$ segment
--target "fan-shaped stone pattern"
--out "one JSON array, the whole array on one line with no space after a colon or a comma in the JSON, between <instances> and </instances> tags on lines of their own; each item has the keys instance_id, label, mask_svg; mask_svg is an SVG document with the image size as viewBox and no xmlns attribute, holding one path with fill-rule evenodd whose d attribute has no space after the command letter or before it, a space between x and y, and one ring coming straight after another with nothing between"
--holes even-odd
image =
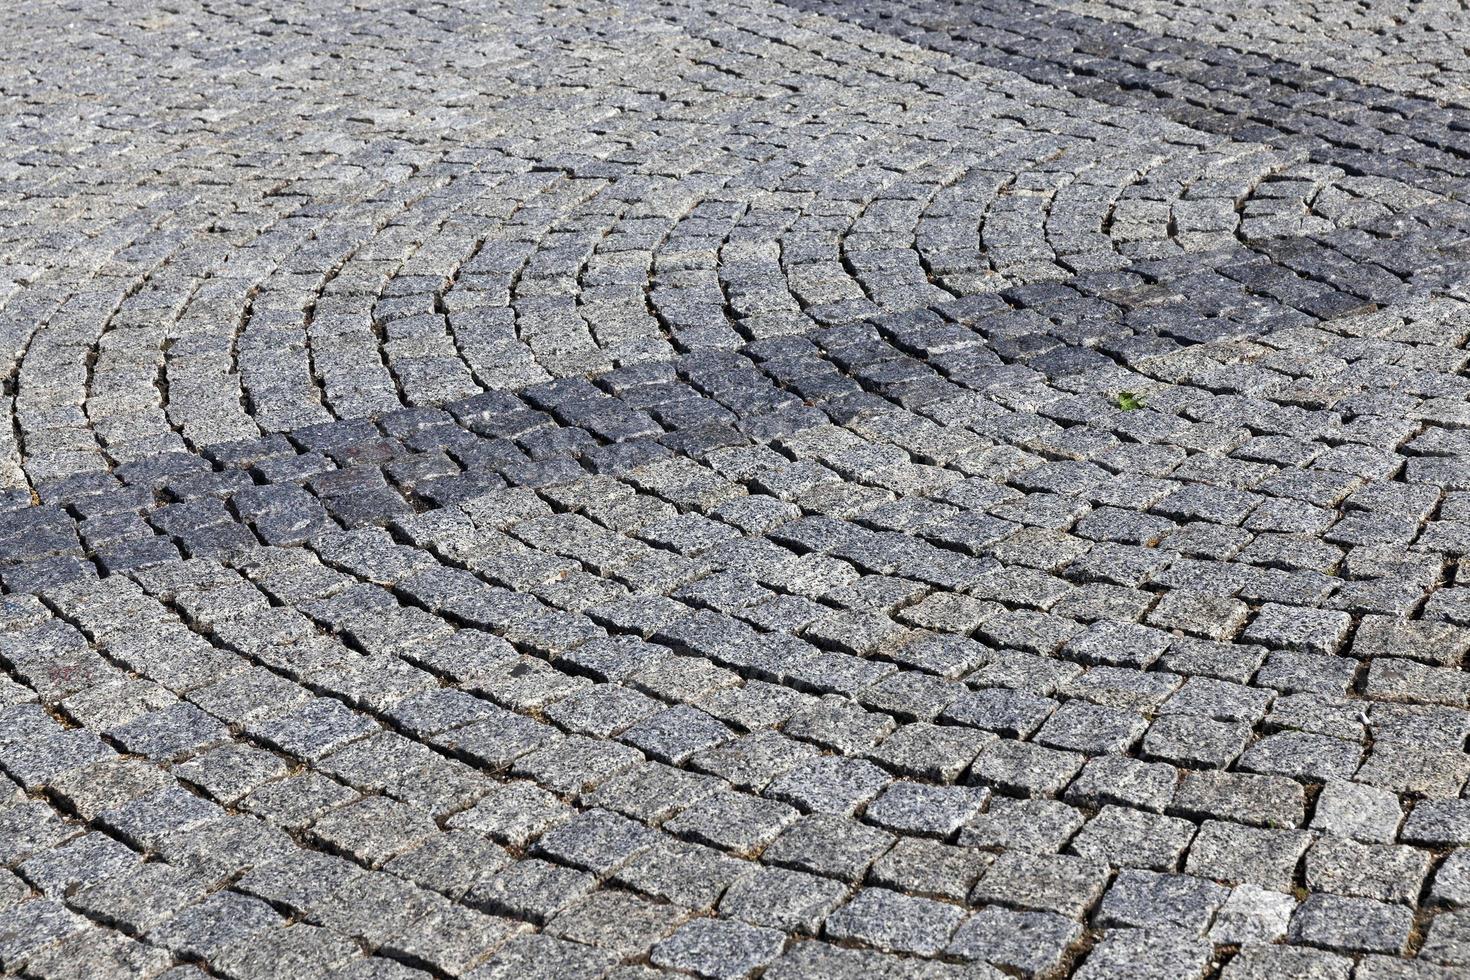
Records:
<instances>
[{"instance_id":1,"label":"fan-shaped stone pattern","mask_svg":"<svg viewBox=\"0 0 1470 980\"><path fill-rule=\"evenodd\" d=\"M13 5L2 12L6 138L0 160L0 358L8 426L0 427L0 972L26 976L619 977L1450 977L1466 970L1470 614L1461 577L1469 535L1465 166L1456 26L1430 8L1213 7L910 0L531 5L466 0L450 4Z\"/></svg>"}]
</instances>

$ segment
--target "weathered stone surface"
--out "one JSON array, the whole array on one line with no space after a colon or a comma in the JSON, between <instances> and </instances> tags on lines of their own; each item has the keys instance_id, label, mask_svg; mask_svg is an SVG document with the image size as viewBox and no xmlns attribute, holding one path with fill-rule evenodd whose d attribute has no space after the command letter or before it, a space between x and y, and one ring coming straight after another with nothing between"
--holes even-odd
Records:
<instances>
[{"instance_id":1,"label":"weathered stone surface","mask_svg":"<svg viewBox=\"0 0 1470 980\"><path fill-rule=\"evenodd\" d=\"M1442 977L1470 965L1470 679L1470 396L1465 242L1470 238L1470 27L1447 5L1042 0L660 0L455 0L429 5L181 0L162 8L17 0L0 12L0 93L8 110L0 164L0 657L0 973L31 976L553 977Z\"/></svg>"}]
</instances>

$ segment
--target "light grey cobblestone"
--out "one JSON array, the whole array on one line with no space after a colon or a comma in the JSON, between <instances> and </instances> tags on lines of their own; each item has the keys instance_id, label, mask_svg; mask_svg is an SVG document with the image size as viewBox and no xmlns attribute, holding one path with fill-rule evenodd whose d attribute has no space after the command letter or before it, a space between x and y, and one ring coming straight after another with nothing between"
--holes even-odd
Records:
<instances>
[{"instance_id":1,"label":"light grey cobblestone","mask_svg":"<svg viewBox=\"0 0 1470 980\"><path fill-rule=\"evenodd\" d=\"M33 977L638 978L659 977L1453 977L1470 965L1470 730L1466 337L1466 32L1453 5L1048 0L738 0L717 10L682 0L457 1L398 9L355 3L182 3L161 7L17 3L0 12L5 138L0 154L0 666L0 973Z\"/></svg>"}]
</instances>

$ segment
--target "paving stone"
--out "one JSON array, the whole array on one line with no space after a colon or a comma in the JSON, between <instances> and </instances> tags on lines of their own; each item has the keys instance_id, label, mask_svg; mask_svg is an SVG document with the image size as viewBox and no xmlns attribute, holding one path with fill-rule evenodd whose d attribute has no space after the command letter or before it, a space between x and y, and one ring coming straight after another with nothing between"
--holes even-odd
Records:
<instances>
[{"instance_id":1,"label":"paving stone","mask_svg":"<svg viewBox=\"0 0 1470 980\"><path fill-rule=\"evenodd\" d=\"M1452 798L1458 795L1470 776L1470 760L1460 748L1442 749L1430 746L1385 742L1376 742L1355 776L1357 780L1398 793L1407 793L1434 798Z\"/></svg>"},{"instance_id":2,"label":"paving stone","mask_svg":"<svg viewBox=\"0 0 1470 980\"><path fill-rule=\"evenodd\" d=\"M26 961L26 969L38 975L65 980L78 980L95 975L142 976L147 977L163 975L174 960L168 952L104 929L96 928L75 933L29 956Z\"/></svg>"},{"instance_id":3,"label":"paving stone","mask_svg":"<svg viewBox=\"0 0 1470 980\"><path fill-rule=\"evenodd\" d=\"M643 762L643 755L630 747L579 736L571 736L518 755L511 769L511 776L529 778L551 792L565 794L590 792L604 781Z\"/></svg>"},{"instance_id":4,"label":"paving stone","mask_svg":"<svg viewBox=\"0 0 1470 980\"><path fill-rule=\"evenodd\" d=\"M636 724L623 735L625 740L651 757L673 764L681 763L697 752L706 750L729 740L733 735L726 726L698 709L681 705L652 716Z\"/></svg>"},{"instance_id":5,"label":"paving stone","mask_svg":"<svg viewBox=\"0 0 1470 980\"><path fill-rule=\"evenodd\" d=\"M754 854L772 841L786 827L797 819L799 811L781 802L754 798L735 792L722 792L711 795L683 812L663 827L670 833L742 856Z\"/></svg>"},{"instance_id":6,"label":"paving stone","mask_svg":"<svg viewBox=\"0 0 1470 980\"><path fill-rule=\"evenodd\" d=\"M848 948L818 941L802 941L795 944L763 974L781 980L814 975L846 978L872 975L900 970L928 980L949 980L956 977L974 977L980 980L993 980L1002 974L982 966L965 967L928 960L905 958L896 960L872 950Z\"/></svg>"},{"instance_id":7,"label":"paving stone","mask_svg":"<svg viewBox=\"0 0 1470 980\"><path fill-rule=\"evenodd\" d=\"M1250 827L1223 821L1204 821L1191 846L1184 869L1190 873L1233 883L1249 882L1278 891L1288 891L1293 883L1297 864L1311 842L1311 836L1305 832Z\"/></svg>"},{"instance_id":8,"label":"paving stone","mask_svg":"<svg viewBox=\"0 0 1470 980\"><path fill-rule=\"evenodd\" d=\"M331 809L359 798L360 794L350 788L317 773L306 772L283 780L266 783L247 795L240 803L241 808L289 831L303 829Z\"/></svg>"},{"instance_id":9,"label":"paving stone","mask_svg":"<svg viewBox=\"0 0 1470 980\"><path fill-rule=\"evenodd\" d=\"M954 906L928 899L912 897L888 889L873 888L864 890L828 917L824 931L830 938L860 942L886 952L905 952L920 955L935 955L944 949L955 930L966 917L964 911Z\"/></svg>"},{"instance_id":10,"label":"paving stone","mask_svg":"<svg viewBox=\"0 0 1470 980\"><path fill-rule=\"evenodd\" d=\"M482 834L506 846L522 847L548 830L572 818L574 812L557 797L529 782L511 781L496 787L472 807L451 817L447 822L449 827Z\"/></svg>"},{"instance_id":11,"label":"paving stone","mask_svg":"<svg viewBox=\"0 0 1470 980\"><path fill-rule=\"evenodd\" d=\"M1432 845L1470 845L1470 803L1459 801L1425 800L1416 804L1406 820L1400 834L1400 840L1405 843Z\"/></svg>"},{"instance_id":12,"label":"paving stone","mask_svg":"<svg viewBox=\"0 0 1470 980\"><path fill-rule=\"evenodd\" d=\"M1361 898L1343 898L1331 895L1314 894L1307 897L1292 916L1289 935L1294 940L1342 952L1368 952L1403 953L1412 924L1412 916L1406 909Z\"/></svg>"},{"instance_id":13,"label":"paving stone","mask_svg":"<svg viewBox=\"0 0 1470 980\"><path fill-rule=\"evenodd\" d=\"M1227 596L1217 596L1178 589L1164 595L1148 616L1148 624L1162 629L1175 630L1214 641L1228 640L1237 635L1248 618L1249 606Z\"/></svg>"},{"instance_id":14,"label":"paving stone","mask_svg":"<svg viewBox=\"0 0 1470 980\"><path fill-rule=\"evenodd\" d=\"M1357 976L1373 980L1383 980L1383 978L1425 978L1425 980L1442 980L1453 975L1454 967L1435 965L1422 959L1409 960L1379 955L1364 956L1357 969Z\"/></svg>"},{"instance_id":15,"label":"paving stone","mask_svg":"<svg viewBox=\"0 0 1470 980\"><path fill-rule=\"evenodd\" d=\"M442 906L442 900L394 876L373 870L351 879L311 909L312 919L342 934L359 938L375 946L388 942L411 931L415 924Z\"/></svg>"},{"instance_id":16,"label":"paving stone","mask_svg":"<svg viewBox=\"0 0 1470 980\"><path fill-rule=\"evenodd\" d=\"M1270 977L1313 978L1348 978L1352 972L1353 961L1345 957L1316 950L1269 946L1250 946L1243 949L1227 965L1221 975L1227 978L1263 978Z\"/></svg>"},{"instance_id":17,"label":"paving stone","mask_svg":"<svg viewBox=\"0 0 1470 980\"><path fill-rule=\"evenodd\" d=\"M420 886L437 892L457 901L475 884L505 867L510 861L508 854L498 846L472 833L453 831L436 835L420 846L387 862L384 869Z\"/></svg>"},{"instance_id":18,"label":"paving stone","mask_svg":"<svg viewBox=\"0 0 1470 980\"><path fill-rule=\"evenodd\" d=\"M775 732L758 730L723 745L700 753L691 758L690 765L699 771L725 780L738 788L753 791L763 790L773 779L800 764L814 759L818 754L816 748Z\"/></svg>"},{"instance_id":19,"label":"paving stone","mask_svg":"<svg viewBox=\"0 0 1470 980\"><path fill-rule=\"evenodd\" d=\"M93 882L70 896L70 904L92 916L117 923L134 932L145 932L168 918L178 909L202 897L205 891L203 883L168 865L150 862L135 865L123 876Z\"/></svg>"},{"instance_id":20,"label":"paving stone","mask_svg":"<svg viewBox=\"0 0 1470 980\"><path fill-rule=\"evenodd\" d=\"M548 933L557 937L587 944L624 956L638 955L676 928L685 915L677 906L655 903L626 892L604 890L595 892L576 905L559 914L547 927Z\"/></svg>"},{"instance_id":21,"label":"paving stone","mask_svg":"<svg viewBox=\"0 0 1470 980\"><path fill-rule=\"evenodd\" d=\"M526 859L513 864L495 876L472 887L464 898L465 904L491 914L529 921L542 926L562 910L591 891L597 884L596 878L589 874L536 859Z\"/></svg>"},{"instance_id":22,"label":"paving stone","mask_svg":"<svg viewBox=\"0 0 1470 980\"><path fill-rule=\"evenodd\" d=\"M1187 931L1128 929L1116 929L1106 932L1074 975L1091 980L1116 977L1161 978L1192 978L1204 975L1210 959L1211 948Z\"/></svg>"},{"instance_id":23,"label":"paving stone","mask_svg":"<svg viewBox=\"0 0 1470 980\"><path fill-rule=\"evenodd\" d=\"M48 848L32 855L19 865L26 882L48 896L58 897L80 886L100 881L111 876L128 874L141 858L125 845L102 833L92 832L76 837L60 846ZM27 896L31 888L20 882L18 888L22 896Z\"/></svg>"},{"instance_id":24,"label":"paving stone","mask_svg":"<svg viewBox=\"0 0 1470 980\"><path fill-rule=\"evenodd\" d=\"M718 790L722 784L715 778L651 762L642 767L625 771L600 786L588 797L588 801L641 822L657 825Z\"/></svg>"},{"instance_id":25,"label":"paving stone","mask_svg":"<svg viewBox=\"0 0 1470 980\"><path fill-rule=\"evenodd\" d=\"M1453 976L1468 963L1460 853L1470 842L1467 563L1470 523L1463 270L1467 30L1436 10L1325 12L1321 5L989 0L767 0L533 11L498 0L390 12L279 0L263 65L259 12L234 0L138 18L127 5L64 7L20 0L0 58L0 89L21 119L0 162L1 283L0 590L0 901L23 928L0 932L0 970L14 974L322 977L993 976Z\"/></svg>"},{"instance_id":26,"label":"paving stone","mask_svg":"<svg viewBox=\"0 0 1470 980\"><path fill-rule=\"evenodd\" d=\"M441 906L416 921L405 931L388 940L383 948L385 952L427 964L451 974L464 974L494 951L520 926L513 922L455 906Z\"/></svg>"},{"instance_id":27,"label":"paving stone","mask_svg":"<svg viewBox=\"0 0 1470 980\"><path fill-rule=\"evenodd\" d=\"M1143 740L1143 749L1148 755L1173 764L1194 768L1223 769L1235 761L1245 749L1252 732L1250 724L1181 715L1168 715L1157 719L1151 724Z\"/></svg>"},{"instance_id":28,"label":"paving stone","mask_svg":"<svg viewBox=\"0 0 1470 980\"><path fill-rule=\"evenodd\" d=\"M971 768L971 779L1003 789L1038 795L1056 794L1077 774L1082 764L1082 757L1076 753L1023 743L1002 740L992 743L983 750Z\"/></svg>"},{"instance_id":29,"label":"paving stone","mask_svg":"<svg viewBox=\"0 0 1470 980\"><path fill-rule=\"evenodd\" d=\"M991 801L987 812L973 817L959 833L957 842L966 846L978 846L1042 854L1059 852L1084 824L1084 817L1070 806L1053 800L1020 800L998 796Z\"/></svg>"},{"instance_id":30,"label":"paving stone","mask_svg":"<svg viewBox=\"0 0 1470 980\"><path fill-rule=\"evenodd\" d=\"M978 960L1000 968L1018 971L1023 976L1045 975L1057 967L1069 947L1081 937L1081 928L1074 920L1053 913L1016 911L997 907L979 909L955 934L947 951L968 960Z\"/></svg>"},{"instance_id":31,"label":"paving stone","mask_svg":"<svg viewBox=\"0 0 1470 980\"><path fill-rule=\"evenodd\" d=\"M592 810L576 816L546 833L536 844L537 853L551 860L604 877L629 860L641 850L652 845L658 835L637 822L607 811Z\"/></svg>"},{"instance_id":32,"label":"paving stone","mask_svg":"<svg viewBox=\"0 0 1470 980\"><path fill-rule=\"evenodd\" d=\"M795 870L817 874L852 882L861 880L871 864L887 851L894 841L893 835L838 815L817 813L802 818L785 831L762 854L762 861Z\"/></svg>"},{"instance_id":33,"label":"paving stone","mask_svg":"<svg viewBox=\"0 0 1470 980\"><path fill-rule=\"evenodd\" d=\"M1310 828L1370 843L1388 843L1395 839L1403 815L1398 799L1393 793L1374 787L1351 782L1332 781L1325 784L1318 795Z\"/></svg>"},{"instance_id":34,"label":"paving stone","mask_svg":"<svg viewBox=\"0 0 1470 980\"><path fill-rule=\"evenodd\" d=\"M651 957L654 964L711 978L744 977L773 960L781 951L785 941L784 935L777 930L757 927L738 921L711 919L697 919L687 924L672 936L655 947Z\"/></svg>"},{"instance_id":35,"label":"paving stone","mask_svg":"<svg viewBox=\"0 0 1470 980\"><path fill-rule=\"evenodd\" d=\"M50 948L83 930L87 921L59 902L48 899L35 899L20 903L6 914L11 923L5 934L5 942L0 948L4 956L7 969L25 963L27 959Z\"/></svg>"},{"instance_id":36,"label":"paving stone","mask_svg":"<svg viewBox=\"0 0 1470 980\"><path fill-rule=\"evenodd\" d=\"M347 962L358 954L356 947L347 939L328 930L301 924L271 933L266 940L243 940L222 951L217 958L222 968L236 975L255 978L276 975L275 970L298 975L322 974Z\"/></svg>"},{"instance_id":37,"label":"paving stone","mask_svg":"<svg viewBox=\"0 0 1470 980\"><path fill-rule=\"evenodd\" d=\"M971 902L992 903L1025 910L1051 912L1075 918L1089 910L1102 892L1106 877L1105 866L1076 857L1053 855L1001 854L991 865L971 895Z\"/></svg>"},{"instance_id":38,"label":"paving stone","mask_svg":"<svg viewBox=\"0 0 1470 980\"><path fill-rule=\"evenodd\" d=\"M990 734L951 725L939 725L917 722L902 726L868 754L870 758L889 770L905 776L943 783L954 783L967 770L980 750L995 739Z\"/></svg>"},{"instance_id":39,"label":"paving stone","mask_svg":"<svg viewBox=\"0 0 1470 980\"><path fill-rule=\"evenodd\" d=\"M805 812L850 814L878 795L891 781L881 769L869 762L833 756L822 756L807 762L800 763L772 781L763 792L767 797L790 804Z\"/></svg>"},{"instance_id":40,"label":"paving stone","mask_svg":"<svg viewBox=\"0 0 1470 980\"><path fill-rule=\"evenodd\" d=\"M281 860L266 863L249 871L239 879L238 886L242 891L298 913L318 906L341 887L365 873L348 859L306 850Z\"/></svg>"},{"instance_id":41,"label":"paving stone","mask_svg":"<svg viewBox=\"0 0 1470 980\"><path fill-rule=\"evenodd\" d=\"M282 918L264 902L258 899L232 892L218 892L199 904L184 910L150 932L149 940L184 957L206 960L213 959L227 947L284 924Z\"/></svg>"},{"instance_id":42,"label":"paving stone","mask_svg":"<svg viewBox=\"0 0 1470 980\"><path fill-rule=\"evenodd\" d=\"M1067 845L1069 851L1083 857L1104 862L1118 868L1136 868L1162 872L1174 870L1195 833L1196 827L1188 821L1117 806L1104 806Z\"/></svg>"},{"instance_id":43,"label":"paving stone","mask_svg":"<svg viewBox=\"0 0 1470 980\"><path fill-rule=\"evenodd\" d=\"M327 847L374 868L418 845L436 833L437 829L431 819L410 807L382 797L367 797L355 803L332 811L314 824L311 833Z\"/></svg>"},{"instance_id":44,"label":"paving stone","mask_svg":"<svg viewBox=\"0 0 1470 980\"><path fill-rule=\"evenodd\" d=\"M616 883L648 895L697 912L710 910L732 881L755 872L755 864L726 856L711 848L673 840L662 840L633 857L631 861L616 872L613 879Z\"/></svg>"},{"instance_id":45,"label":"paving stone","mask_svg":"<svg viewBox=\"0 0 1470 980\"><path fill-rule=\"evenodd\" d=\"M751 875L742 877L730 885L720 902L719 911L722 916L741 919L754 925L811 935L819 931L824 920L843 900L847 893L845 886L829 879L779 868L764 868Z\"/></svg>"},{"instance_id":46,"label":"paving stone","mask_svg":"<svg viewBox=\"0 0 1470 980\"><path fill-rule=\"evenodd\" d=\"M1034 737L1037 743L1051 747L1094 754L1120 753L1129 749L1142 734L1146 724L1145 719L1127 711L1072 700L1050 715Z\"/></svg>"},{"instance_id":47,"label":"paving stone","mask_svg":"<svg viewBox=\"0 0 1470 980\"><path fill-rule=\"evenodd\" d=\"M328 699L314 699L296 710L252 726L255 735L280 751L297 758L315 760L344 745L378 731L378 726L370 720L353 712L339 702Z\"/></svg>"},{"instance_id":48,"label":"paving stone","mask_svg":"<svg viewBox=\"0 0 1470 980\"><path fill-rule=\"evenodd\" d=\"M100 824L133 846L142 849L156 848L163 838L170 834L204 825L222 818L224 813L212 804L177 787L166 788L135 798L120 806L102 813L97 819Z\"/></svg>"},{"instance_id":49,"label":"paving stone","mask_svg":"<svg viewBox=\"0 0 1470 980\"><path fill-rule=\"evenodd\" d=\"M280 859L292 850L292 841L285 831L248 817L231 815L228 819L203 824L169 834L159 844L158 851L167 860L188 873L210 880L218 880L241 874L259 865Z\"/></svg>"},{"instance_id":50,"label":"paving stone","mask_svg":"<svg viewBox=\"0 0 1470 980\"><path fill-rule=\"evenodd\" d=\"M1316 841L1307 855L1305 866L1306 879L1310 888L1332 894L1366 898L1409 905L1416 904L1429 868L1428 854L1411 847L1365 844L1333 837L1323 837Z\"/></svg>"},{"instance_id":51,"label":"paving stone","mask_svg":"<svg viewBox=\"0 0 1470 980\"><path fill-rule=\"evenodd\" d=\"M29 803L15 802L5 810L0 812L0 825L6 833L5 855L8 861L16 861L33 856L42 857L53 847L78 833L77 829L66 824L51 807L38 801Z\"/></svg>"},{"instance_id":52,"label":"paving stone","mask_svg":"<svg viewBox=\"0 0 1470 980\"><path fill-rule=\"evenodd\" d=\"M1462 907L1470 898L1470 867L1464 852L1456 851L1448 856L1434 873L1429 894L1434 903L1453 907Z\"/></svg>"},{"instance_id":53,"label":"paving stone","mask_svg":"<svg viewBox=\"0 0 1470 980\"><path fill-rule=\"evenodd\" d=\"M900 838L872 867L869 876L871 882L905 892L959 901L963 901L993 858L991 854L968 847L958 847L928 839L916 838Z\"/></svg>"},{"instance_id":54,"label":"paving stone","mask_svg":"<svg viewBox=\"0 0 1470 980\"><path fill-rule=\"evenodd\" d=\"M941 720L960 725L970 725L1013 737L1030 736L1058 706L1052 699L1003 688L984 688L963 695L945 709Z\"/></svg>"},{"instance_id":55,"label":"paving stone","mask_svg":"<svg viewBox=\"0 0 1470 980\"><path fill-rule=\"evenodd\" d=\"M1204 770L1186 772L1178 785L1170 805L1170 812L1186 817L1198 819L1218 818L1271 828L1299 827L1305 817L1305 794L1300 784L1283 776L1266 776L1244 773L1226 773Z\"/></svg>"},{"instance_id":56,"label":"paving stone","mask_svg":"<svg viewBox=\"0 0 1470 980\"><path fill-rule=\"evenodd\" d=\"M637 721L659 710L659 703L637 692L615 685L599 685L583 691L552 706L547 717L573 731L598 737L610 737L620 734Z\"/></svg>"},{"instance_id":57,"label":"paving stone","mask_svg":"<svg viewBox=\"0 0 1470 980\"><path fill-rule=\"evenodd\" d=\"M490 959L465 975L476 980L508 980L513 977L539 978L545 980L561 977L582 980L603 976L616 962L616 957L601 950L540 934L514 937Z\"/></svg>"},{"instance_id":58,"label":"paving stone","mask_svg":"<svg viewBox=\"0 0 1470 980\"><path fill-rule=\"evenodd\" d=\"M1141 870L1124 870L1113 882L1096 913L1096 922L1105 927L1128 927L1164 931L1187 931L1203 935L1228 894L1228 890L1207 880L1189 875L1164 874Z\"/></svg>"},{"instance_id":59,"label":"paving stone","mask_svg":"<svg viewBox=\"0 0 1470 980\"><path fill-rule=\"evenodd\" d=\"M1291 916L1297 904L1290 895L1263 889L1249 882L1234 887L1217 912L1209 934L1211 941L1217 945L1240 945L1245 946L1274 943L1285 937Z\"/></svg>"},{"instance_id":60,"label":"paving stone","mask_svg":"<svg viewBox=\"0 0 1470 980\"><path fill-rule=\"evenodd\" d=\"M889 786L879 798L868 805L864 814L867 820L887 829L906 834L922 834L943 839L948 837L976 815L986 802L988 794L985 790L969 787L935 787L909 782L897 782Z\"/></svg>"},{"instance_id":61,"label":"paving stone","mask_svg":"<svg viewBox=\"0 0 1470 980\"><path fill-rule=\"evenodd\" d=\"M1067 800L1097 807L1107 802L1153 812L1161 812L1174 797L1179 773L1171 766L1159 763L1149 763L1127 757L1109 755L1091 759L1066 790Z\"/></svg>"},{"instance_id":62,"label":"paving stone","mask_svg":"<svg viewBox=\"0 0 1470 980\"><path fill-rule=\"evenodd\" d=\"M1241 756L1240 765L1245 771L1267 774L1275 774L1310 780L1347 779L1357 772L1362 750L1358 744L1342 739L1305 732L1283 732L1257 741Z\"/></svg>"}]
</instances>

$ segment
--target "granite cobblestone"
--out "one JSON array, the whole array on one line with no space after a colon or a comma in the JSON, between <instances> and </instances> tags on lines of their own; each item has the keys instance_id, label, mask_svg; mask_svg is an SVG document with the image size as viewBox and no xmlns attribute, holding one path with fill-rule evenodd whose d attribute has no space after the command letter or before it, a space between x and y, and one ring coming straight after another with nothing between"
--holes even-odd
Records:
<instances>
[{"instance_id":1,"label":"granite cobblestone","mask_svg":"<svg viewBox=\"0 0 1470 980\"><path fill-rule=\"evenodd\" d=\"M30 977L631 978L655 977L1452 977L1470 965L1470 731L1466 341L1470 336L1464 29L1446 4L1163 4L1147 0L649 0L464 0L408 8L356 3L18 5L0 11L6 138L0 157L0 608L0 974Z\"/></svg>"}]
</instances>

